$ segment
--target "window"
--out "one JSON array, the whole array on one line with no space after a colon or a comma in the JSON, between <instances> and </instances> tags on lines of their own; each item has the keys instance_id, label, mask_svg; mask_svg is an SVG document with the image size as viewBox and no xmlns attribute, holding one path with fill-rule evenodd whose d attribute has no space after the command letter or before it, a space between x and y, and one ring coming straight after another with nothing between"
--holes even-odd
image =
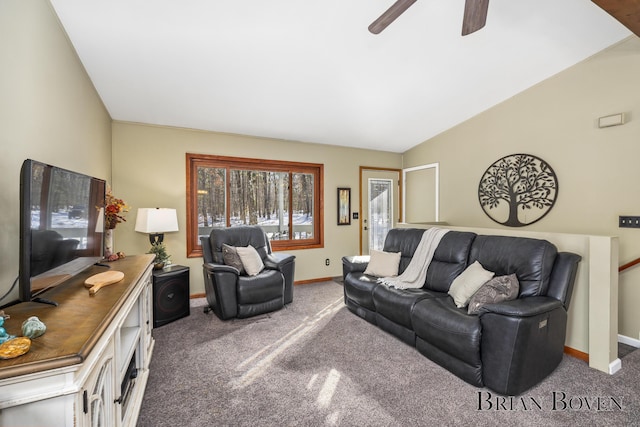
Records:
<instances>
[{"instance_id":1,"label":"window","mask_svg":"<svg viewBox=\"0 0 640 427\"><path fill-rule=\"evenodd\" d=\"M257 225L262 227L269 237L274 250L287 250L323 247L323 209L322 205L323 183L323 164L317 164L193 154L187 153L187 248L189 257L202 256L200 237L209 235L214 227L231 227L245 225Z\"/></svg>"}]
</instances>

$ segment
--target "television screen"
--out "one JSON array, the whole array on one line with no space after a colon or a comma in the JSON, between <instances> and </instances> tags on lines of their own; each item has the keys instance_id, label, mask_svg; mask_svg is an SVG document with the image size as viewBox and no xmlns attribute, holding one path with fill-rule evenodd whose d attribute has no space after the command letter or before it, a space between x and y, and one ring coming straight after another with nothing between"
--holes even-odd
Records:
<instances>
[{"instance_id":1,"label":"television screen","mask_svg":"<svg viewBox=\"0 0 640 427\"><path fill-rule=\"evenodd\" d=\"M19 297L21 301L40 300L37 296L46 290L67 280L100 260L102 252L103 221L99 221L99 208L104 206L106 184L103 180L28 159L23 164L21 172L21 208Z\"/></svg>"}]
</instances>

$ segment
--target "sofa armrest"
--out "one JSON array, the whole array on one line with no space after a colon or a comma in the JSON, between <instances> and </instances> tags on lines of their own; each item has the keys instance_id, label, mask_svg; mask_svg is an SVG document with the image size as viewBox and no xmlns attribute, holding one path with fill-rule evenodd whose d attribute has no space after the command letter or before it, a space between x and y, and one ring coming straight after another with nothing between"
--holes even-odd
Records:
<instances>
[{"instance_id":1,"label":"sofa armrest","mask_svg":"<svg viewBox=\"0 0 640 427\"><path fill-rule=\"evenodd\" d=\"M558 365L563 357L567 323L567 313L561 302L551 297L528 297L520 299L485 306L480 318L482 329L481 354L483 369L483 383L488 387L505 395L518 395L537 384L552 372Z\"/></svg>"},{"instance_id":2,"label":"sofa armrest","mask_svg":"<svg viewBox=\"0 0 640 427\"><path fill-rule=\"evenodd\" d=\"M481 316L487 313L494 313L500 315L515 317L530 317L551 311L559 307L563 307L563 303L554 298L541 296L533 297L520 298L495 304L488 304L480 308L479 315Z\"/></svg>"},{"instance_id":3,"label":"sofa armrest","mask_svg":"<svg viewBox=\"0 0 640 427\"><path fill-rule=\"evenodd\" d=\"M371 256L346 256L342 258L343 268L343 279L345 279L348 274L352 272L364 272L368 265Z\"/></svg>"}]
</instances>

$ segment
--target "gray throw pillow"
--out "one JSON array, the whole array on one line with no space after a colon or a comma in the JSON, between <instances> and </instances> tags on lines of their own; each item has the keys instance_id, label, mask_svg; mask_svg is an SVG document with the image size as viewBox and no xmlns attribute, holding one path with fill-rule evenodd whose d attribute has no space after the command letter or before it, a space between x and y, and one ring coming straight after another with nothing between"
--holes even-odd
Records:
<instances>
[{"instance_id":1,"label":"gray throw pillow","mask_svg":"<svg viewBox=\"0 0 640 427\"><path fill-rule=\"evenodd\" d=\"M234 267L239 270L240 274L246 274L241 260L236 248L227 244L223 244L222 250L224 263L227 265Z\"/></svg>"},{"instance_id":2,"label":"gray throw pillow","mask_svg":"<svg viewBox=\"0 0 640 427\"><path fill-rule=\"evenodd\" d=\"M469 302L468 309L468 314L478 314L482 306L495 303L516 299L519 293L519 282L515 274L512 274L507 276L501 276L495 277L486 283L474 294Z\"/></svg>"}]
</instances>

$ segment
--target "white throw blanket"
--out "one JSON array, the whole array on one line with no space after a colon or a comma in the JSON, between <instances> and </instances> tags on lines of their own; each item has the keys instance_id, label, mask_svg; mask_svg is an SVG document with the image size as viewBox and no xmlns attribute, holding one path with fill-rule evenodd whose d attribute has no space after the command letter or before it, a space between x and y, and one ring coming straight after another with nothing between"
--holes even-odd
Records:
<instances>
[{"instance_id":1,"label":"white throw blanket","mask_svg":"<svg viewBox=\"0 0 640 427\"><path fill-rule=\"evenodd\" d=\"M442 238L449 230L433 227L425 231L408 266L401 275L393 277L384 277L377 280L387 286L401 289L414 288L421 288L425 282L428 268L435 252Z\"/></svg>"}]
</instances>

